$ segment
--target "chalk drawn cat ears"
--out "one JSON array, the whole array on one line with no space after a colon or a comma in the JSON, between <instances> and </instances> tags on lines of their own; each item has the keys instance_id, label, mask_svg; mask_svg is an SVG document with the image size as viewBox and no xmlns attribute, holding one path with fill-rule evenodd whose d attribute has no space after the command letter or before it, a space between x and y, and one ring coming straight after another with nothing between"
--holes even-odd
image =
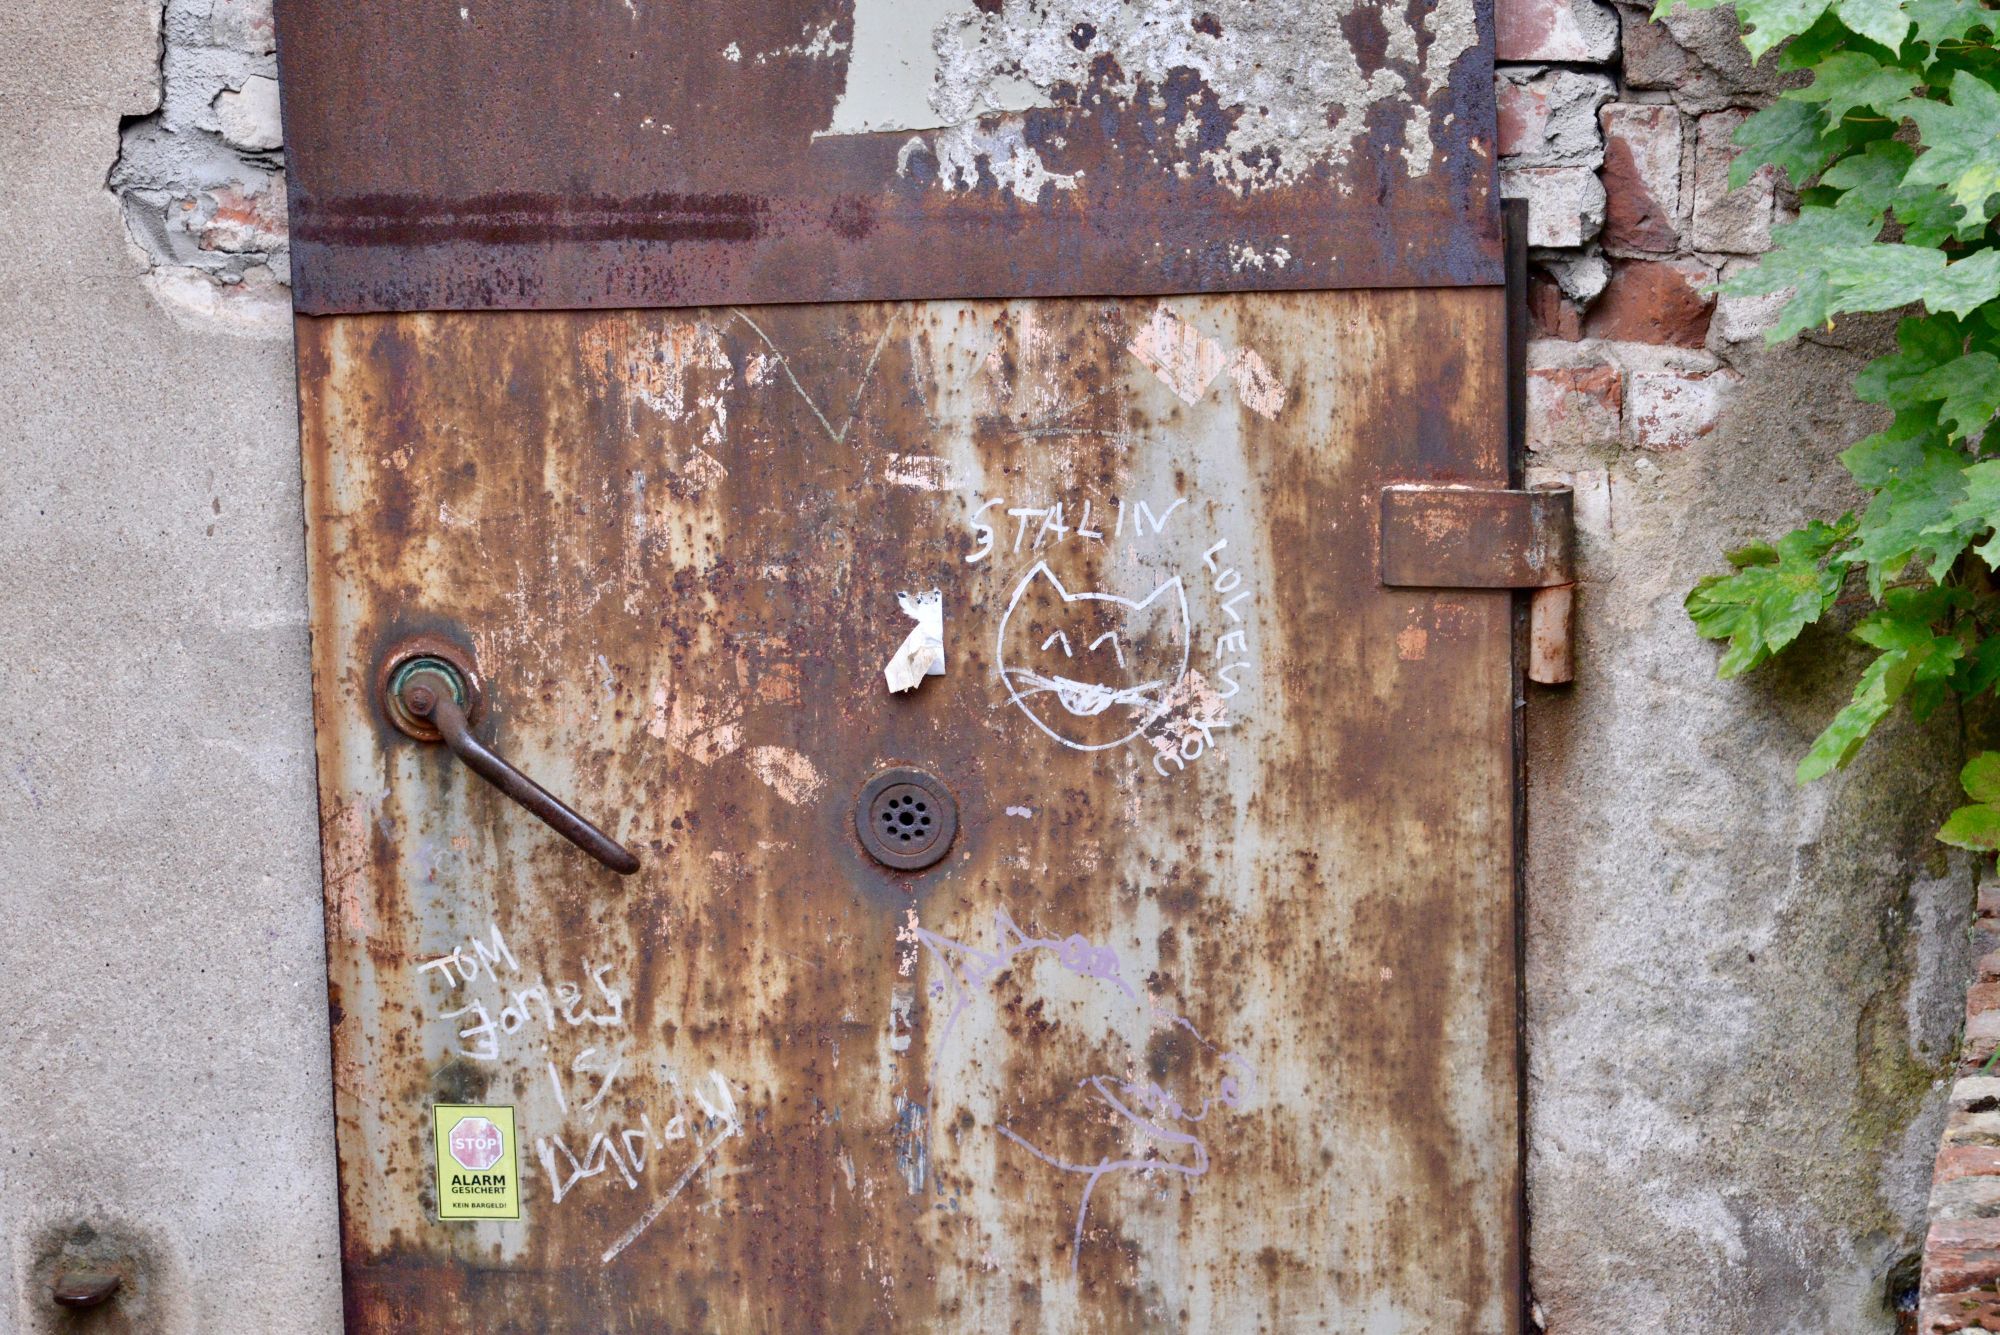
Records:
<instances>
[{"instance_id":1,"label":"chalk drawn cat ears","mask_svg":"<svg viewBox=\"0 0 2000 1335\"><path fill-rule=\"evenodd\" d=\"M1044 562L1038 562L1018 581L1001 620L996 643L996 661L1010 700L1048 736L1073 749L1091 751L1115 748L1137 736L1164 710L1167 697L1186 674L1189 658L1190 622L1182 579L1173 576L1137 602L1105 591L1070 592Z\"/></svg>"}]
</instances>

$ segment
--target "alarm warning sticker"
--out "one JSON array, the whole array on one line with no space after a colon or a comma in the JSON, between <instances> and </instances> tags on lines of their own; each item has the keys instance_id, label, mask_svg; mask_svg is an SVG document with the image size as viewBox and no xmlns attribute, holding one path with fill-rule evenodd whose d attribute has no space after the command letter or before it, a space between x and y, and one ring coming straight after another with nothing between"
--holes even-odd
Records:
<instances>
[{"instance_id":1,"label":"alarm warning sticker","mask_svg":"<svg viewBox=\"0 0 2000 1335\"><path fill-rule=\"evenodd\" d=\"M438 1210L440 1220L516 1219L520 1217L519 1169L513 1107L507 1106L435 1105L433 1113Z\"/></svg>"}]
</instances>

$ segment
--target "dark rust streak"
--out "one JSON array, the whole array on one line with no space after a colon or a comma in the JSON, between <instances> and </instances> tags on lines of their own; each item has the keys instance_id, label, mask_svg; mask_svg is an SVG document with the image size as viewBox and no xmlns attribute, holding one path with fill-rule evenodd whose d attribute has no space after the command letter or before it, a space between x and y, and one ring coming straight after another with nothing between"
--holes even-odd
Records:
<instances>
[{"instance_id":1,"label":"dark rust streak","mask_svg":"<svg viewBox=\"0 0 2000 1335\"><path fill-rule=\"evenodd\" d=\"M488 247L614 241L679 243L693 241L751 242L761 237L768 204L747 195L648 195L625 199L551 196L516 193L471 197L442 210L434 200L420 196L359 195L323 205L301 200L295 237L306 242L342 246L428 246L451 240Z\"/></svg>"}]
</instances>

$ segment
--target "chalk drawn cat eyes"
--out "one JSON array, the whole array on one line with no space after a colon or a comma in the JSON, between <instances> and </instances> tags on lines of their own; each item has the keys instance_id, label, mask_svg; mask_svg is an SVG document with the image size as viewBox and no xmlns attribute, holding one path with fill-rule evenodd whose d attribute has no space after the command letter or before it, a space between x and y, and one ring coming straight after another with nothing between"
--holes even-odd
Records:
<instances>
[{"instance_id":1,"label":"chalk drawn cat eyes","mask_svg":"<svg viewBox=\"0 0 2000 1335\"><path fill-rule=\"evenodd\" d=\"M1043 732L1066 746L1087 751L1110 749L1131 740L1165 709L1164 699L1187 672L1191 624L1181 578L1168 579L1138 601L1099 591L1070 592L1044 562L1039 562L1019 580L1001 620L995 655L1010 698Z\"/></svg>"}]
</instances>

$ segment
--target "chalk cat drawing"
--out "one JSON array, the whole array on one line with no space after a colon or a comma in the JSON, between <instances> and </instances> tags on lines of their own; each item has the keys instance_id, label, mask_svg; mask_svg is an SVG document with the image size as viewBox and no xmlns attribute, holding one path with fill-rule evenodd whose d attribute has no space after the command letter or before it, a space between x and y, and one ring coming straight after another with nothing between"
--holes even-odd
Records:
<instances>
[{"instance_id":1,"label":"chalk cat drawing","mask_svg":"<svg viewBox=\"0 0 2000 1335\"><path fill-rule=\"evenodd\" d=\"M1000 623L995 657L1010 700L1048 736L1076 750L1108 750L1130 741L1164 710L1166 696L1187 672L1191 625L1181 578L1168 578L1138 601L1105 591L1070 591L1044 562L1038 562L1018 581Z\"/></svg>"},{"instance_id":2,"label":"chalk cat drawing","mask_svg":"<svg viewBox=\"0 0 2000 1335\"><path fill-rule=\"evenodd\" d=\"M1248 1060L1207 1040L1187 1017L1164 1010L1126 979L1116 950L1080 935L1032 937L1003 909L994 913L994 943L989 949L914 926L910 932L932 958L929 991L936 1029L931 1049L932 1104L926 1119L935 1127L984 1124L1011 1146L1073 1180L1082 1179L1071 1232L1070 1269L1077 1271L1095 1194L1106 1178L1190 1183L1211 1171L1211 1144L1231 1145L1242 1135L1225 1114L1242 1113L1254 1098L1255 1075ZM1008 1040L1018 1059L998 1064L1007 1078L1003 1087L985 1085L996 1068L955 1049L953 1040L962 1020L983 1008L988 1023L1021 1025Z\"/></svg>"}]
</instances>

